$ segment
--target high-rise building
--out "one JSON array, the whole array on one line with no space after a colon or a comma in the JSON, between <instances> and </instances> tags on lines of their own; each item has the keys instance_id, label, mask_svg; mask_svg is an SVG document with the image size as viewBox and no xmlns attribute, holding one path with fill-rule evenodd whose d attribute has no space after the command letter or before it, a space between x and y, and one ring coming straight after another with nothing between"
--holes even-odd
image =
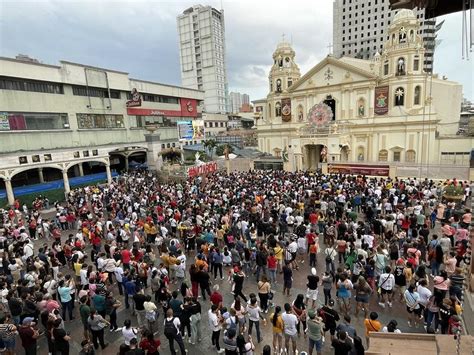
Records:
<instances>
[{"instance_id":1,"label":"high-rise building","mask_svg":"<svg viewBox=\"0 0 474 355\"><path fill-rule=\"evenodd\" d=\"M389 0L334 0L333 7L333 37L334 55L338 58L345 56L354 57L362 59L371 59L375 53L381 52L385 41L388 40L387 30L394 16L398 10L390 10L389 5ZM424 70L431 73L433 66L433 57L436 41L436 33L441 26L436 26L436 19L425 19L425 11L423 9L414 11L420 23L419 33L422 37L425 48Z\"/></svg>"},{"instance_id":2,"label":"high-rise building","mask_svg":"<svg viewBox=\"0 0 474 355\"><path fill-rule=\"evenodd\" d=\"M205 91L204 111L212 113L225 113L228 109L228 91L226 69L224 12L215 9L210 6L196 5L187 9L177 17L177 23L179 38L180 60L182 85L185 87Z\"/></svg>"},{"instance_id":3,"label":"high-rise building","mask_svg":"<svg viewBox=\"0 0 474 355\"><path fill-rule=\"evenodd\" d=\"M243 106L247 107L250 103L249 96L248 94L242 94L238 92L230 92L229 97L230 107L229 112L233 113L237 113L241 111Z\"/></svg>"}]
</instances>

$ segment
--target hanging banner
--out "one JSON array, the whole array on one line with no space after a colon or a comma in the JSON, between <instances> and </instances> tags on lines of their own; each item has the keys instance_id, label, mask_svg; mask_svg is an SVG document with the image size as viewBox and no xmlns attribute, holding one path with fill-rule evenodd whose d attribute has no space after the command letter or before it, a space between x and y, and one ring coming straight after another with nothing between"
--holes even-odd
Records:
<instances>
[{"instance_id":1,"label":"hanging banner","mask_svg":"<svg viewBox=\"0 0 474 355\"><path fill-rule=\"evenodd\" d=\"M188 170L188 177L192 178L194 177L203 175L217 171L217 162L214 161L197 166L190 167Z\"/></svg>"},{"instance_id":2,"label":"hanging banner","mask_svg":"<svg viewBox=\"0 0 474 355\"><path fill-rule=\"evenodd\" d=\"M381 87L377 87L375 88L374 107L374 113L377 115L384 115L388 113L389 95L389 86L385 86Z\"/></svg>"},{"instance_id":3,"label":"hanging banner","mask_svg":"<svg viewBox=\"0 0 474 355\"><path fill-rule=\"evenodd\" d=\"M0 112L0 131L5 130L10 130L10 126L9 122L8 113L4 112Z\"/></svg>"},{"instance_id":4,"label":"hanging banner","mask_svg":"<svg viewBox=\"0 0 474 355\"><path fill-rule=\"evenodd\" d=\"M289 98L284 98L281 100L282 108L282 121L287 122L291 121L291 99Z\"/></svg>"},{"instance_id":5,"label":"hanging banner","mask_svg":"<svg viewBox=\"0 0 474 355\"><path fill-rule=\"evenodd\" d=\"M354 164L328 164L328 174L344 174L357 175L380 176L389 176L389 170L390 170L388 165L376 165Z\"/></svg>"}]
</instances>

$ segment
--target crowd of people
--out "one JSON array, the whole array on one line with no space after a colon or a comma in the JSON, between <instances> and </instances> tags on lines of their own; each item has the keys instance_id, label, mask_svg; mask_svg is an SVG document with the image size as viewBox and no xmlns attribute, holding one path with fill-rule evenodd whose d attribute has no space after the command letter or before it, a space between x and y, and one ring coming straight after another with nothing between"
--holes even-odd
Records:
<instances>
[{"instance_id":1,"label":"crowd of people","mask_svg":"<svg viewBox=\"0 0 474 355\"><path fill-rule=\"evenodd\" d=\"M106 331L121 332L123 340L119 355L158 354L164 336L172 354L187 352L186 343L199 345L204 334L211 334L212 345L218 353L250 355L257 351L266 354L297 353L297 339L302 336L308 341L304 352L322 354L323 348L333 348L336 354L363 354L370 344L370 332L402 332L395 318L384 325L378 319L380 313L400 302L404 305L409 328L424 327L427 333L456 334L461 331L464 273L472 258L468 227L471 221L471 211L463 205L470 199L469 184L454 180L449 183L464 187L464 198L456 204L443 199L443 184L429 180L373 178L280 171L250 171L227 175L219 172L181 182L162 184L149 172L126 173L108 186L91 186L73 190L64 204L55 203L55 215L46 218L39 199L30 207L18 204L3 213L3 232L0 237L0 347L8 354L14 354L18 335L27 355L36 354L38 338L45 336L49 354L70 354L69 322L81 322L83 328L82 355L90 355L108 346ZM358 334L351 320L364 316L365 335ZM116 312L124 307L130 310L129 317L119 326ZM222 289L230 286L232 295L230 303ZM264 336L272 330L272 343L265 342ZM207 313L208 324L202 321Z\"/></svg>"}]
</instances>

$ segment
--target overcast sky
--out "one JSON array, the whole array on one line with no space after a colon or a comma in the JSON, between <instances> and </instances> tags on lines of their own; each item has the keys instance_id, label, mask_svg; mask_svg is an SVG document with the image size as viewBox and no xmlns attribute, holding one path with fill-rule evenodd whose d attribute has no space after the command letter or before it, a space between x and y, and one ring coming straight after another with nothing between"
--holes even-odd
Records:
<instances>
[{"instance_id":1,"label":"overcast sky","mask_svg":"<svg viewBox=\"0 0 474 355\"><path fill-rule=\"evenodd\" d=\"M128 72L130 77L180 85L180 78L176 18L183 10L199 1L123 0L0 0L0 56L13 57L19 53L30 55L46 64L58 64L59 59ZM327 55L328 45L332 40L332 0L305 1L223 0L222 5L225 11L228 80L230 90L250 94L251 100L264 97L267 92L267 77L272 61L272 54L283 33L292 41L296 54L296 60L303 74ZM461 13L444 16L446 21L438 36L442 41L435 55L435 72L464 84L464 95L473 100L474 58L469 61L461 60ZM221 1L202 1L201 4L221 8Z\"/></svg>"}]
</instances>

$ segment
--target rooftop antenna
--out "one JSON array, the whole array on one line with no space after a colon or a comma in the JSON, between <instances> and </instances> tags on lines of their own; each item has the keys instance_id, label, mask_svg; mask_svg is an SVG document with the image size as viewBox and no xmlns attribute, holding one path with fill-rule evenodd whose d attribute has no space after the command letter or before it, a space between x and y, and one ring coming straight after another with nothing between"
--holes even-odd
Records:
<instances>
[{"instance_id":1,"label":"rooftop antenna","mask_svg":"<svg viewBox=\"0 0 474 355\"><path fill-rule=\"evenodd\" d=\"M220 4L221 12L223 9L223 4L222 0L220 0Z\"/></svg>"}]
</instances>

